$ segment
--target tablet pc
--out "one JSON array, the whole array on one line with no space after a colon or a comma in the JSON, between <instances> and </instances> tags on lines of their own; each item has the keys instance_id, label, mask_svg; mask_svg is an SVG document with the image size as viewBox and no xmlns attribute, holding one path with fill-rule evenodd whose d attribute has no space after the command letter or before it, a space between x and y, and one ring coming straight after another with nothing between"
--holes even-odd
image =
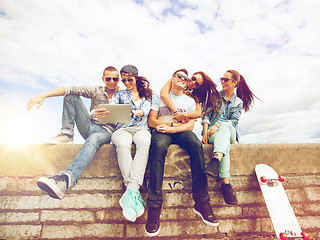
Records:
<instances>
[{"instance_id":1,"label":"tablet pc","mask_svg":"<svg viewBox=\"0 0 320 240\"><path fill-rule=\"evenodd\" d=\"M105 109L111 112L110 113L108 116L101 119L100 118L100 123L105 124L109 123L130 122L131 118L131 105L129 104L99 104L98 107L100 109Z\"/></svg>"}]
</instances>

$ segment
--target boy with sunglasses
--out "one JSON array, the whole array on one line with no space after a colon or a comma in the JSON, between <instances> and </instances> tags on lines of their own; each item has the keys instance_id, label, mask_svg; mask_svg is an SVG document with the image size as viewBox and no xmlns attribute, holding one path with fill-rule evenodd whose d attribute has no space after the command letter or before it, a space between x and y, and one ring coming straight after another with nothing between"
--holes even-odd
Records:
<instances>
[{"instance_id":1,"label":"boy with sunglasses","mask_svg":"<svg viewBox=\"0 0 320 240\"><path fill-rule=\"evenodd\" d=\"M103 144L110 143L111 136L114 131L115 124L104 124L99 120L109 115L109 111L102 109L98 109L98 104L108 104L112 98L113 94L118 90L119 74L116 68L110 66L104 70L102 80L105 86L72 86L59 88L46 92L40 94L30 99L27 105L28 112L37 103L37 110L42 104L46 97L64 96L62 120L62 126L60 134L46 142L51 144L72 142L73 138L75 122L81 135L85 140L82 148L78 155L68 167L57 175L49 178L42 177L37 180L37 184L39 188L47 192L53 198L62 199L67 191L76 185L79 177L81 175L92 160L98 148ZM81 96L91 99L90 115L80 97Z\"/></svg>"},{"instance_id":2,"label":"boy with sunglasses","mask_svg":"<svg viewBox=\"0 0 320 240\"><path fill-rule=\"evenodd\" d=\"M148 208L148 216L145 231L148 236L156 236L160 230L160 216L163 200L162 189L165 159L170 144L177 144L188 152L190 159L192 182L192 195L195 203L194 208L195 213L199 215L205 223L211 226L218 226L219 223L213 213L209 200L207 177L204 171L204 155L202 145L200 141L192 131L194 127L195 120L187 118L184 124L173 120L173 116L174 112L170 110L168 106L157 96L153 96L152 100L151 109L148 119L149 126L153 128L149 153L149 160L150 172L148 194L147 204ZM173 74L170 93L171 99L179 111L184 112L194 111L196 107L195 100L183 93L186 86L187 72L185 69L180 69Z\"/></svg>"}]
</instances>

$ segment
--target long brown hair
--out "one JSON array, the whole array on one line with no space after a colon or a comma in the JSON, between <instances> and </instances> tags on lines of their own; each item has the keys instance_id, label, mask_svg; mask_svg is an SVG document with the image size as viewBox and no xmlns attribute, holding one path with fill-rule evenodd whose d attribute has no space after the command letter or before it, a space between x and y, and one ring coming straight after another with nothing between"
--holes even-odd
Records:
<instances>
[{"instance_id":1,"label":"long brown hair","mask_svg":"<svg viewBox=\"0 0 320 240\"><path fill-rule=\"evenodd\" d=\"M144 77L140 76L135 76L136 80L136 83L137 89L139 93L139 97L141 98L145 97L147 100L151 101L152 97L152 89L150 89L150 84L148 80Z\"/></svg>"},{"instance_id":2,"label":"long brown hair","mask_svg":"<svg viewBox=\"0 0 320 240\"><path fill-rule=\"evenodd\" d=\"M207 113L213 111L219 111L220 108L222 104L222 100L220 95L216 87L218 87L216 85L209 76L205 73L201 71L194 73L193 75L197 74L201 75L203 79L203 83L197 88L193 89L193 91L189 94L194 98L195 98L197 102L201 103L202 109L203 109L203 113Z\"/></svg>"},{"instance_id":3,"label":"long brown hair","mask_svg":"<svg viewBox=\"0 0 320 240\"><path fill-rule=\"evenodd\" d=\"M245 80L243 76L239 74L236 70L227 70L226 72L230 73L232 75L232 79L237 81L238 82L236 87L237 87L236 93L239 98L243 101L243 108L247 113L250 109L250 108L254 102L254 97L261 101L250 89Z\"/></svg>"}]
</instances>

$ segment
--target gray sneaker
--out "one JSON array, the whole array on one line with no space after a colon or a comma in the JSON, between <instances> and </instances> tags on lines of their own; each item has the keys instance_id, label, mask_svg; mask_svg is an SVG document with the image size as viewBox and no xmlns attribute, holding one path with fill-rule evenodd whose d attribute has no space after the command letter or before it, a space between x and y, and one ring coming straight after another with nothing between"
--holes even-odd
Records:
<instances>
[{"instance_id":1,"label":"gray sneaker","mask_svg":"<svg viewBox=\"0 0 320 240\"><path fill-rule=\"evenodd\" d=\"M68 135L64 134L58 134L58 135L47 140L44 140L43 142L48 144L52 144L67 143L72 143L74 141L73 137L69 137Z\"/></svg>"},{"instance_id":2,"label":"gray sneaker","mask_svg":"<svg viewBox=\"0 0 320 240\"><path fill-rule=\"evenodd\" d=\"M69 177L66 175L57 175L49 178L43 177L42 177L37 180L37 184L40 189L46 192L53 198L58 199L62 199L68 189L69 183Z\"/></svg>"}]
</instances>

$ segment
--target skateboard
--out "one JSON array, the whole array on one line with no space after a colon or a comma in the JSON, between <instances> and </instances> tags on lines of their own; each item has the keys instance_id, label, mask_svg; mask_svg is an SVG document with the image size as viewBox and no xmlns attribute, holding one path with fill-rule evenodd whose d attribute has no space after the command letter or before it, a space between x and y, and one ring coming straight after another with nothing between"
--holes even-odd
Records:
<instances>
[{"instance_id":1,"label":"skateboard","mask_svg":"<svg viewBox=\"0 0 320 240\"><path fill-rule=\"evenodd\" d=\"M285 180L284 177L278 175L276 171L268 165L262 164L258 164L255 168L255 172L270 216L274 229L276 233L277 239L285 240L292 239L298 239L309 240L309 235L306 233L301 231L301 229L288 199L282 184Z\"/></svg>"}]
</instances>

